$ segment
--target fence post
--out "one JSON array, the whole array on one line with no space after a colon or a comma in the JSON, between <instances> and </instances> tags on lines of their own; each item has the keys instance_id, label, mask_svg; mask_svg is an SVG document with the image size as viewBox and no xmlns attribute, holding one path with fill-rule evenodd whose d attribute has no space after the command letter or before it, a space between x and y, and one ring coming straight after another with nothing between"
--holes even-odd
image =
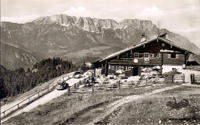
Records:
<instances>
[{"instance_id":1,"label":"fence post","mask_svg":"<svg viewBox=\"0 0 200 125\"><path fill-rule=\"evenodd\" d=\"M68 88L68 94L70 94L70 85Z\"/></svg>"},{"instance_id":2,"label":"fence post","mask_svg":"<svg viewBox=\"0 0 200 125\"><path fill-rule=\"evenodd\" d=\"M185 83L185 74L183 74L183 83Z\"/></svg>"},{"instance_id":3,"label":"fence post","mask_svg":"<svg viewBox=\"0 0 200 125\"><path fill-rule=\"evenodd\" d=\"M194 84L195 80L194 78L194 74L191 74L190 76L191 80L191 84Z\"/></svg>"},{"instance_id":4,"label":"fence post","mask_svg":"<svg viewBox=\"0 0 200 125\"><path fill-rule=\"evenodd\" d=\"M50 88L48 84L48 93L50 90Z\"/></svg>"},{"instance_id":5,"label":"fence post","mask_svg":"<svg viewBox=\"0 0 200 125\"><path fill-rule=\"evenodd\" d=\"M193 73L192 77L193 75L193 84L195 84L195 75Z\"/></svg>"},{"instance_id":6,"label":"fence post","mask_svg":"<svg viewBox=\"0 0 200 125\"><path fill-rule=\"evenodd\" d=\"M94 91L94 84L92 84L92 94Z\"/></svg>"},{"instance_id":7,"label":"fence post","mask_svg":"<svg viewBox=\"0 0 200 125\"><path fill-rule=\"evenodd\" d=\"M146 86L148 82L148 78L146 78Z\"/></svg>"},{"instance_id":8,"label":"fence post","mask_svg":"<svg viewBox=\"0 0 200 125\"><path fill-rule=\"evenodd\" d=\"M80 82L80 84L77 84L77 90L79 87L83 82L84 81Z\"/></svg>"},{"instance_id":9,"label":"fence post","mask_svg":"<svg viewBox=\"0 0 200 125\"><path fill-rule=\"evenodd\" d=\"M81 82L80 80L79 83L75 84L75 89L78 89L78 85L82 83Z\"/></svg>"},{"instance_id":10,"label":"fence post","mask_svg":"<svg viewBox=\"0 0 200 125\"><path fill-rule=\"evenodd\" d=\"M120 81L118 81L118 86L120 90Z\"/></svg>"},{"instance_id":11,"label":"fence post","mask_svg":"<svg viewBox=\"0 0 200 125\"><path fill-rule=\"evenodd\" d=\"M6 110L5 112L4 110L3 115L5 117Z\"/></svg>"},{"instance_id":12,"label":"fence post","mask_svg":"<svg viewBox=\"0 0 200 125\"><path fill-rule=\"evenodd\" d=\"M82 81L79 81L78 85L77 83L77 88L79 84L80 86L82 83Z\"/></svg>"}]
</instances>

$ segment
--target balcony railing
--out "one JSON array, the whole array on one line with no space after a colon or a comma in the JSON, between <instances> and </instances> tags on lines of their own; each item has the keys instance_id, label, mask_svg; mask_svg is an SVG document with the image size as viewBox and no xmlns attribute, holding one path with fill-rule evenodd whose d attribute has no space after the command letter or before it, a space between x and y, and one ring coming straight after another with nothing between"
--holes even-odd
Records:
<instances>
[{"instance_id":1,"label":"balcony railing","mask_svg":"<svg viewBox=\"0 0 200 125\"><path fill-rule=\"evenodd\" d=\"M117 59L109 61L109 64L120 65L161 65L162 63L162 59L160 58L134 58L136 59L132 58L124 58L120 59Z\"/></svg>"}]
</instances>

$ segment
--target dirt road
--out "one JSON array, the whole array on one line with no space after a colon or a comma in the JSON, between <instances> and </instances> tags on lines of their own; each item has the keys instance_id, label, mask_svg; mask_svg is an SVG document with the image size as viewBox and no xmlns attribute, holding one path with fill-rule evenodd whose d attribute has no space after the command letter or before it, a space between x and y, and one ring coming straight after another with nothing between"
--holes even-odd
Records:
<instances>
[{"instance_id":1,"label":"dirt road","mask_svg":"<svg viewBox=\"0 0 200 125\"><path fill-rule=\"evenodd\" d=\"M53 79L48 81L44 83L40 86L37 86L31 90L27 92L22 94L22 95L18 97L13 101L7 104L1 106L1 113L6 110L14 106L28 97L32 95L41 89L45 89L43 88L50 86L48 85L52 85L60 79L63 78L71 77L72 76L74 72L70 72L72 73L68 73Z\"/></svg>"},{"instance_id":2,"label":"dirt road","mask_svg":"<svg viewBox=\"0 0 200 125\"><path fill-rule=\"evenodd\" d=\"M65 90L54 90L51 92L45 95L37 100L33 102L27 106L23 108L20 110L19 110L12 114L8 117L3 119L1 122L3 122L11 118L24 112L27 112L37 107L37 106L42 105L62 95L68 91L67 89ZM71 84L68 85L72 86L80 81L81 81L87 77L85 77L78 79L72 78L67 81L67 82Z\"/></svg>"}]
</instances>

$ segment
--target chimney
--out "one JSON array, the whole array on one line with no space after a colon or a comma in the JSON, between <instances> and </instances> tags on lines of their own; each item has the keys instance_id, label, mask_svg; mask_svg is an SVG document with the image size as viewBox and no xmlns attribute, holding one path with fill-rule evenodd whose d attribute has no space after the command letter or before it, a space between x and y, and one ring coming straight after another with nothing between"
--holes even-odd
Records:
<instances>
[{"instance_id":1,"label":"chimney","mask_svg":"<svg viewBox=\"0 0 200 125\"><path fill-rule=\"evenodd\" d=\"M140 42L145 42L146 40L146 36L144 32L141 36L141 38Z\"/></svg>"}]
</instances>

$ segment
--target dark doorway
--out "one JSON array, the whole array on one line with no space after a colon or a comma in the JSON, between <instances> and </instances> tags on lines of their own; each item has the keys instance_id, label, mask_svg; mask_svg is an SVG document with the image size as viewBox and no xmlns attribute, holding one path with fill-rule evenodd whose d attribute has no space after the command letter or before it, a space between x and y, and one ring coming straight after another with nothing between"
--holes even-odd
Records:
<instances>
[{"instance_id":1,"label":"dark doorway","mask_svg":"<svg viewBox=\"0 0 200 125\"><path fill-rule=\"evenodd\" d=\"M139 67L133 67L133 76L135 76L139 75Z\"/></svg>"}]
</instances>

